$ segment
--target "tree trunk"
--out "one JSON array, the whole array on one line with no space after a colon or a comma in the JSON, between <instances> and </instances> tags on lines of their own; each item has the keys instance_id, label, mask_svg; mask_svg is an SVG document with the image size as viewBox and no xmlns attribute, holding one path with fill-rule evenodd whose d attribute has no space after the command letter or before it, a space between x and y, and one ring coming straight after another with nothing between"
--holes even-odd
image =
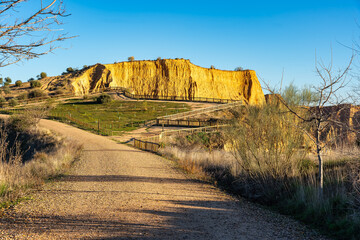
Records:
<instances>
[{"instance_id":1,"label":"tree trunk","mask_svg":"<svg viewBox=\"0 0 360 240\"><path fill-rule=\"evenodd\" d=\"M318 122L317 126L318 126L316 133L316 149L319 165L318 169L319 171L319 197L322 197L323 195L323 162L321 156L321 151L322 151L321 147L320 138L320 134L319 129L320 125Z\"/></svg>"}]
</instances>

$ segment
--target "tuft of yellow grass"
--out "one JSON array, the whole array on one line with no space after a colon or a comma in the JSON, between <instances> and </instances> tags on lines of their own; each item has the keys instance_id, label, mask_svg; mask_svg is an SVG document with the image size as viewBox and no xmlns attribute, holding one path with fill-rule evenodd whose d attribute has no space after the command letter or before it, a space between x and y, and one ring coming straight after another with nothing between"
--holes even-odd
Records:
<instances>
[{"instance_id":1,"label":"tuft of yellow grass","mask_svg":"<svg viewBox=\"0 0 360 240\"><path fill-rule=\"evenodd\" d=\"M49 179L58 177L66 173L78 158L79 158L82 146L72 141L66 139L62 139L57 136L38 132L35 134L37 138L41 138L45 141L49 140L56 143L51 149L46 149L46 152L37 152L31 160L24 163L22 161L22 154L24 153L19 150L20 141L16 141L15 146L9 146L6 131L10 131L9 129L0 127L0 152L3 154L0 162L0 208L8 206L15 202L19 199L27 195L30 190L39 186Z\"/></svg>"}]
</instances>

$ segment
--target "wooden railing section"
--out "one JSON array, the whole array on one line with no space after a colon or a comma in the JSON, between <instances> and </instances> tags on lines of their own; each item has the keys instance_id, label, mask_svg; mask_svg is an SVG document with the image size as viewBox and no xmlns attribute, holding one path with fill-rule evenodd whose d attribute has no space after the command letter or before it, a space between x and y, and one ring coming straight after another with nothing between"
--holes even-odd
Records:
<instances>
[{"instance_id":1,"label":"wooden railing section","mask_svg":"<svg viewBox=\"0 0 360 240\"><path fill-rule=\"evenodd\" d=\"M105 90L107 91L114 91L121 92L125 96L129 98L141 100L154 100L175 101L185 101L196 102L217 103L224 103L222 104L237 102L240 100L226 99L215 98L201 97L197 97L177 96L162 96L144 95L134 94L129 92L129 90L123 87L110 87Z\"/></svg>"},{"instance_id":2,"label":"wooden railing section","mask_svg":"<svg viewBox=\"0 0 360 240\"><path fill-rule=\"evenodd\" d=\"M162 142L165 142L168 137L176 135L178 136L183 135L191 134L201 132L216 132L225 127L229 125L225 124L224 125L220 125L204 127L196 128L185 129L175 130L171 130L165 131L156 136L141 138L134 138L134 147L135 147L142 150L153 152L158 152Z\"/></svg>"},{"instance_id":3,"label":"wooden railing section","mask_svg":"<svg viewBox=\"0 0 360 240\"><path fill-rule=\"evenodd\" d=\"M172 120L185 119L198 115L227 109L235 107L240 105L244 105L242 101L239 101L235 102L226 104L213 106L205 108L197 109L190 111L187 112L174 114L161 117L156 118L164 120L167 119Z\"/></svg>"}]
</instances>

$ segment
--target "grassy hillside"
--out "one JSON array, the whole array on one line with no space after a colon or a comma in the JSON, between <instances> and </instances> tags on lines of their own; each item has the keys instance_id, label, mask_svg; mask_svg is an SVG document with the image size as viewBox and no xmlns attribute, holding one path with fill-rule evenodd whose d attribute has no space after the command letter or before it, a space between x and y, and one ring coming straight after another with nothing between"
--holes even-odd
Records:
<instances>
[{"instance_id":1,"label":"grassy hillside","mask_svg":"<svg viewBox=\"0 0 360 240\"><path fill-rule=\"evenodd\" d=\"M93 100L79 100L73 99L58 105L50 111L51 117L64 121L69 121L78 126L88 130L99 131L105 135L113 135L121 133L123 131L130 131L142 126L145 122L156 118L157 117L191 110L187 104L182 103L162 102L138 101L113 101L101 104Z\"/></svg>"}]
</instances>

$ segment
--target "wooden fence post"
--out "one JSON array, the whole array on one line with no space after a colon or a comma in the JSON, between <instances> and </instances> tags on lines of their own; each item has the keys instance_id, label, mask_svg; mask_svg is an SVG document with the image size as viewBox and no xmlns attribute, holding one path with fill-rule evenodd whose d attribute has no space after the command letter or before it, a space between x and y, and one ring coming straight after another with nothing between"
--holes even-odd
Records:
<instances>
[{"instance_id":1,"label":"wooden fence post","mask_svg":"<svg viewBox=\"0 0 360 240\"><path fill-rule=\"evenodd\" d=\"M100 136L100 119L98 119L98 133Z\"/></svg>"}]
</instances>

